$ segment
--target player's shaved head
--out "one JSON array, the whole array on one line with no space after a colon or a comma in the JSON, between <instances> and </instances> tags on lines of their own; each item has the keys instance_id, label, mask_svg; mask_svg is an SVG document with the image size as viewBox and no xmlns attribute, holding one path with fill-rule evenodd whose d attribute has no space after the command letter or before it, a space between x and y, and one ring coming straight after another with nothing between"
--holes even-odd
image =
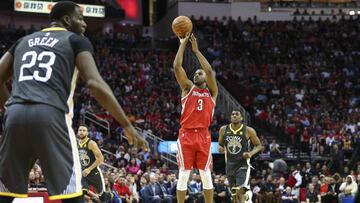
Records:
<instances>
[{"instance_id":1,"label":"player's shaved head","mask_svg":"<svg viewBox=\"0 0 360 203\"><path fill-rule=\"evenodd\" d=\"M71 1L61 1L57 3L56 3L53 7L50 13L50 20L53 21L61 21L65 15L70 15L74 12L76 7L78 7L80 6Z\"/></svg>"}]
</instances>

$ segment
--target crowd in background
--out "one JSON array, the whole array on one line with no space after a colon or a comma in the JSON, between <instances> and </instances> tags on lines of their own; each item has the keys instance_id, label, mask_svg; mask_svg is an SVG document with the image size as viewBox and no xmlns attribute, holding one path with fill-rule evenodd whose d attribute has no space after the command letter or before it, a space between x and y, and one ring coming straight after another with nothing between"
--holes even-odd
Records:
<instances>
[{"instance_id":1,"label":"crowd in background","mask_svg":"<svg viewBox=\"0 0 360 203\"><path fill-rule=\"evenodd\" d=\"M343 20L338 22L324 21L257 22L256 18L247 20L225 18L212 20L205 18L193 19L195 30L205 54L214 68L219 79L250 113L265 146L264 151L282 154L276 141L268 144L267 136L272 135L278 140L286 139L293 146L312 155L330 156L330 161L318 161L290 166L287 172L274 177L272 171L265 165L255 161L256 171L252 172L251 187L258 203L283 202L295 202L291 199L315 201L320 198L325 202L342 200L346 197L356 197L360 174L360 164L355 160L349 165L353 154L358 150L360 142L359 120L360 86L360 35L359 19ZM172 71L172 65L175 54L174 50L143 48L124 49L120 48L123 41L134 44L148 42L148 37L132 37L124 39L118 34L110 32L104 35L98 34L88 34L95 47L95 58L102 76L110 86L132 122L137 126L165 139L176 140L181 108L179 102L180 93ZM79 84L74 97L75 103L75 124L81 123L86 111L94 112L98 117L110 121L112 132L108 135L91 124L89 130L91 138L97 141L100 146L114 154L105 154L106 162L117 169L108 168L104 171L108 190L112 191L124 201L149 202L174 201L176 180L176 171L171 170L156 152L148 153L139 153L128 147L120 135L121 130L108 113L96 104L83 84ZM27 29L9 24L0 28L0 48L3 53L17 39L24 35L36 31L34 27ZM226 177L218 172L214 177L216 202L227 202L232 198ZM199 175L194 172L189 183L187 202L202 202L203 198ZM40 167L36 166L29 172L30 187L40 188L44 186ZM213 139L217 139L218 128L228 122L226 116L218 112L211 127Z\"/></svg>"},{"instance_id":2,"label":"crowd in background","mask_svg":"<svg viewBox=\"0 0 360 203\"><path fill-rule=\"evenodd\" d=\"M335 22L329 20L303 21L296 18L292 21L258 22L255 18L244 21L224 17L223 19L211 19L207 18L193 19L194 26L206 42L207 55L218 74L218 78L235 97L240 100L242 105L250 112L254 122L263 130L265 135L273 135L279 140L284 140L309 154L325 156L338 148L345 159L350 159L351 155L360 144L360 56L360 46L357 42L360 38L360 17L354 17L349 20L342 20Z\"/></svg>"}]
</instances>

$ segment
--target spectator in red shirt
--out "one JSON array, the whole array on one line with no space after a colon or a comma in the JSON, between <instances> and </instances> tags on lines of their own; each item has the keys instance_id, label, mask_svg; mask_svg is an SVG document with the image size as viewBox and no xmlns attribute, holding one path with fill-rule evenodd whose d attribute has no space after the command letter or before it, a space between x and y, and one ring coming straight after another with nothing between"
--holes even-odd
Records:
<instances>
[{"instance_id":1,"label":"spectator in red shirt","mask_svg":"<svg viewBox=\"0 0 360 203\"><path fill-rule=\"evenodd\" d=\"M120 177L114 185L113 188L118 194L122 201L122 202L131 203L133 202L132 194L128 186L126 185L125 178L124 176L120 176Z\"/></svg>"}]
</instances>

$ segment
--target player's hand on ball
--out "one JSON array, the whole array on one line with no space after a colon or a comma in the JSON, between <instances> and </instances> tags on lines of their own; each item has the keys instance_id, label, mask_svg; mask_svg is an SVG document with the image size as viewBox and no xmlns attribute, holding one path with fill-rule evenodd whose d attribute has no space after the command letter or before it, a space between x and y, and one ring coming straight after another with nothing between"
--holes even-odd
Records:
<instances>
[{"instance_id":1,"label":"player's hand on ball","mask_svg":"<svg viewBox=\"0 0 360 203\"><path fill-rule=\"evenodd\" d=\"M83 177L87 177L88 175L91 171L87 168L83 170L82 175Z\"/></svg>"},{"instance_id":2,"label":"player's hand on ball","mask_svg":"<svg viewBox=\"0 0 360 203\"><path fill-rule=\"evenodd\" d=\"M243 154L243 158L246 159L250 159L251 158L251 154L248 152L244 152Z\"/></svg>"},{"instance_id":3,"label":"player's hand on ball","mask_svg":"<svg viewBox=\"0 0 360 203\"><path fill-rule=\"evenodd\" d=\"M189 40L189 39L191 35L190 33L186 33L185 37L181 38L179 37L180 42L181 44L185 44L186 45Z\"/></svg>"},{"instance_id":4,"label":"player's hand on ball","mask_svg":"<svg viewBox=\"0 0 360 203\"><path fill-rule=\"evenodd\" d=\"M191 34L190 38L189 39L190 43L191 42L193 52L197 52L199 50L198 47L197 40L194 34Z\"/></svg>"},{"instance_id":5,"label":"player's hand on ball","mask_svg":"<svg viewBox=\"0 0 360 203\"><path fill-rule=\"evenodd\" d=\"M218 150L220 153L224 153L225 151L224 147L220 146L219 145Z\"/></svg>"}]
</instances>

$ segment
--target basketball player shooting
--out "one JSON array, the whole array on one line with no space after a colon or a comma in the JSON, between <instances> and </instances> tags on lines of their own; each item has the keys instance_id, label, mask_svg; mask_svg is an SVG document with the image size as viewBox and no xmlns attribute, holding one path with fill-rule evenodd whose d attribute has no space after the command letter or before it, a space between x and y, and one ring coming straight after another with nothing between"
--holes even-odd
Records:
<instances>
[{"instance_id":1,"label":"basketball player shooting","mask_svg":"<svg viewBox=\"0 0 360 203\"><path fill-rule=\"evenodd\" d=\"M240 111L235 109L231 114L231 124L222 126L219 131L219 152L224 153L225 151L226 170L226 174L228 178L229 184L233 193L235 203L250 203L252 194L249 190L250 188L249 184L250 174L250 160L252 156L260 151L262 147L259 139L257 136L256 131L252 128L243 124L243 117ZM250 140L254 147L251 151L250 149Z\"/></svg>"},{"instance_id":2,"label":"basketball player shooting","mask_svg":"<svg viewBox=\"0 0 360 203\"><path fill-rule=\"evenodd\" d=\"M73 98L78 72L95 98L103 107L109 111L124 129L130 143L148 150L148 144L133 127L111 90L99 73L93 55L93 47L88 39L82 36L86 29L86 25L79 5L69 1L60 1L53 6L50 15L50 27L23 37L16 42L0 59L0 106L3 106L6 100L6 110L3 123L4 129L3 139L0 143L0 203L11 203L15 197L27 197L28 189L28 174L37 159L40 160L45 178L50 200L57 200L62 199L64 203L82 203L81 170L75 133L72 128L73 104ZM10 95L6 88L5 83L12 78L12 91Z\"/></svg>"},{"instance_id":3,"label":"basketball player shooting","mask_svg":"<svg viewBox=\"0 0 360 203\"><path fill-rule=\"evenodd\" d=\"M174 61L174 68L176 79L180 86L181 90L181 102L182 106L181 123L177 144L178 150L177 157L179 169L179 177L177 185L177 203L184 203L187 189L187 183L192 168L199 169L200 174L203 185L205 200L206 203L213 203L213 186L211 174L212 163L211 146L211 136L208 129L211 123L216 101L218 94L218 89L213 71L209 63L199 50L196 38L193 34L187 33L184 38L179 38L180 45ZM188 78L182 65L184 52L189 40L192 46L192 50L199 61L201 69L196 70L193 78L193 82Z\"/></svg>"}]
</instances>

